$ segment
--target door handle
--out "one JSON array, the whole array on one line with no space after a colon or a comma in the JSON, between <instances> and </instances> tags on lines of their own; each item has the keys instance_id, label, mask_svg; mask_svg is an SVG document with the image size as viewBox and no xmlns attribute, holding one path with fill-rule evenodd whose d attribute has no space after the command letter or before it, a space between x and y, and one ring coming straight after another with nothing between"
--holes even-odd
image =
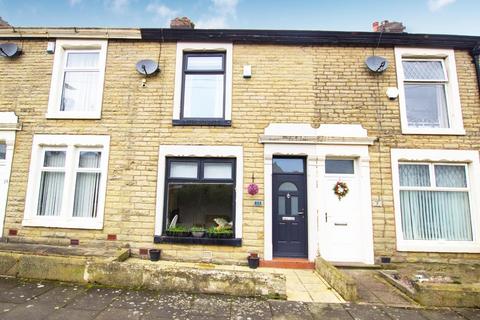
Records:
<instances>
[{"instance_id":1,"label":"door handle","mask_svg":"<svg viewBox=\"0 0 480 320\"><path fill-rule=\"evenodd\" d=\"M299 211L298 210L297 215L304 215L304 211Z\"/></svg>"},{"instance_id":2,"label":"door handle","mask_svg":"<svg viewBox=\"0 0 480 320\"><path fill-rule=\"evenodd\" d=\"M327 224L328 220L328 215L326 211L325 213L325 221Z\"/></svg>"}]
</instances>

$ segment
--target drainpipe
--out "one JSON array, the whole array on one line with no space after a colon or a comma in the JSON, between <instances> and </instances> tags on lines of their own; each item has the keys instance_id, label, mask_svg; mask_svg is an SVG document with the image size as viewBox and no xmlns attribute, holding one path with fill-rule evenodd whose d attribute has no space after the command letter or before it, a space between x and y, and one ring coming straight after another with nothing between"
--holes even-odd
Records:
<instances>
[{"instance_id":1,"label":"drainpipe","mask_svg":"<svg viewBox=\"0 0 480 320\"><path fill-rule=\"evenodd\" d=\"M480 90L480 43L479 43L472 49L471 53L473 57L473 61L476 67L477 78L477 82Z\"/></svg>"}]
</instances>

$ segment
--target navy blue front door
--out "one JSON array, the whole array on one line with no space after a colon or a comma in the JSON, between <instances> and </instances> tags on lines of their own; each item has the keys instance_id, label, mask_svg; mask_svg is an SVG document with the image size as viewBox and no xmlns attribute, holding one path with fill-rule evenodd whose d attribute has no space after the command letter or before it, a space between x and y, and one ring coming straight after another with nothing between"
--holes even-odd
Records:
<instances>
[{"instance_id":1,"label":"navy blue front door","mask_svg":"<svg viewBox=\"0 0 480 320\"><path fill-rule=\"evenodd\" d=\"M286 168L289 168L289 161L302 160L302 170L296 170L292 172L285 173L286 170L273 170L272 193L273 197L272 201L273 225L273 253L274 257L297 257L302 258L307 257L307 222L306 189L306 177L304 167L304 159L292 158L283 158L278 162Z\"/></svg>"}]
</instances>

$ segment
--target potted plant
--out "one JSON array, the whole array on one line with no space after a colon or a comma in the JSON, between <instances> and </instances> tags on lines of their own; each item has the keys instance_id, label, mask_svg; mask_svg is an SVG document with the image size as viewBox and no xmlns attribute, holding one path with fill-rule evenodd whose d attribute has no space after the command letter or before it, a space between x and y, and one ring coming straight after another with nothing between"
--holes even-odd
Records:
<instances>
[{"instance_id":1,"label":"potted plant","mask_svg":"<svg viewBox=\"0 0 480 320\"><path fill-rule=\"evenodd\" d=\"M149 249L149 257L151 261L159 261L161 256L161 249Z\"/></svg>"},{"instance_id":2,"label":"potted plant","mask_svg":"<svg viewBox=\"0 0 480 320\"><path fill-rule=\"evenodd\" d=\"M176 226L169 227L166 231L166 233L168 236L181 237L188 237L189 235L189 230L184 226L180 225L176 225Z\"/></svg>"},{"instance_id":3,"label":"potted plant","mask_svg":"<svg viewBox=\"0 0 480 320\"><path fill-rule=\"evenodd\" d=\"M259 265L259 260L258 253L252 252L252 254L251 252L247 258L248 262L248 266L253 269L256 269Z\"/></svg>"},{"instance_id":4,"label":"potted plant","mask_svg":"<svg viewBox=\"0 0 480 320\"><path fill-rule=\"evenodd\" d=\"M200 238L204 236L205 234L205 228L201 227L194 226L190 228L190 231L193 237Z\"/></svg>"},{"instance_id":5,"label":"potted plant","mask_svg":"<svg viewBox=\"0 0 480 320\"><path fill-rule=\"evenodd\" d=\"M232 238L233 236L233 231L229 226L225 226L219 227L221 226L217 227L210 227L207 232L208 237L215 238Z\"/></svg>"}]
</instances>

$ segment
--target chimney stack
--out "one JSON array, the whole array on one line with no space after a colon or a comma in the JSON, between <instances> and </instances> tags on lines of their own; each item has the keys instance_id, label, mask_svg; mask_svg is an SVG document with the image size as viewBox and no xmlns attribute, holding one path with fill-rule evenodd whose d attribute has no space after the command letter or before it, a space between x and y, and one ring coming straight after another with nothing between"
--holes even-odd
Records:
<instances>
[{"instance_id":1,"label":"chimney stack","mask_svg":"<svg viewBox=\"0 0 480 320\"><path fill-rule=\"evenodd\" d=\"M377 21L373 22L372 26L373 32L383 32L398 33L402 33L407 28L402 24L404 23L400 22L384 20L380 23Z\"/></svg>"},{"instance_id":2,"label":"chimney stack","mask_svg":"<svg viewBox=\"0 0 480 320\"><path fill-rule=\"evenodd\" d=\"M170 28L175 29L194 29L195 25L188 17L176 17L175 19L171 20L170 24Z\"/></svg>"},{"instance_id":3,"label":"chimney stack","mask_svg":"<svg viewBox=\"0 0 480 320\"><path fill-rule=\"evenodd\" d=\"M11 25L0 17L0 28L7 28L11 27Z\"/></svg>"}]
</instances>

